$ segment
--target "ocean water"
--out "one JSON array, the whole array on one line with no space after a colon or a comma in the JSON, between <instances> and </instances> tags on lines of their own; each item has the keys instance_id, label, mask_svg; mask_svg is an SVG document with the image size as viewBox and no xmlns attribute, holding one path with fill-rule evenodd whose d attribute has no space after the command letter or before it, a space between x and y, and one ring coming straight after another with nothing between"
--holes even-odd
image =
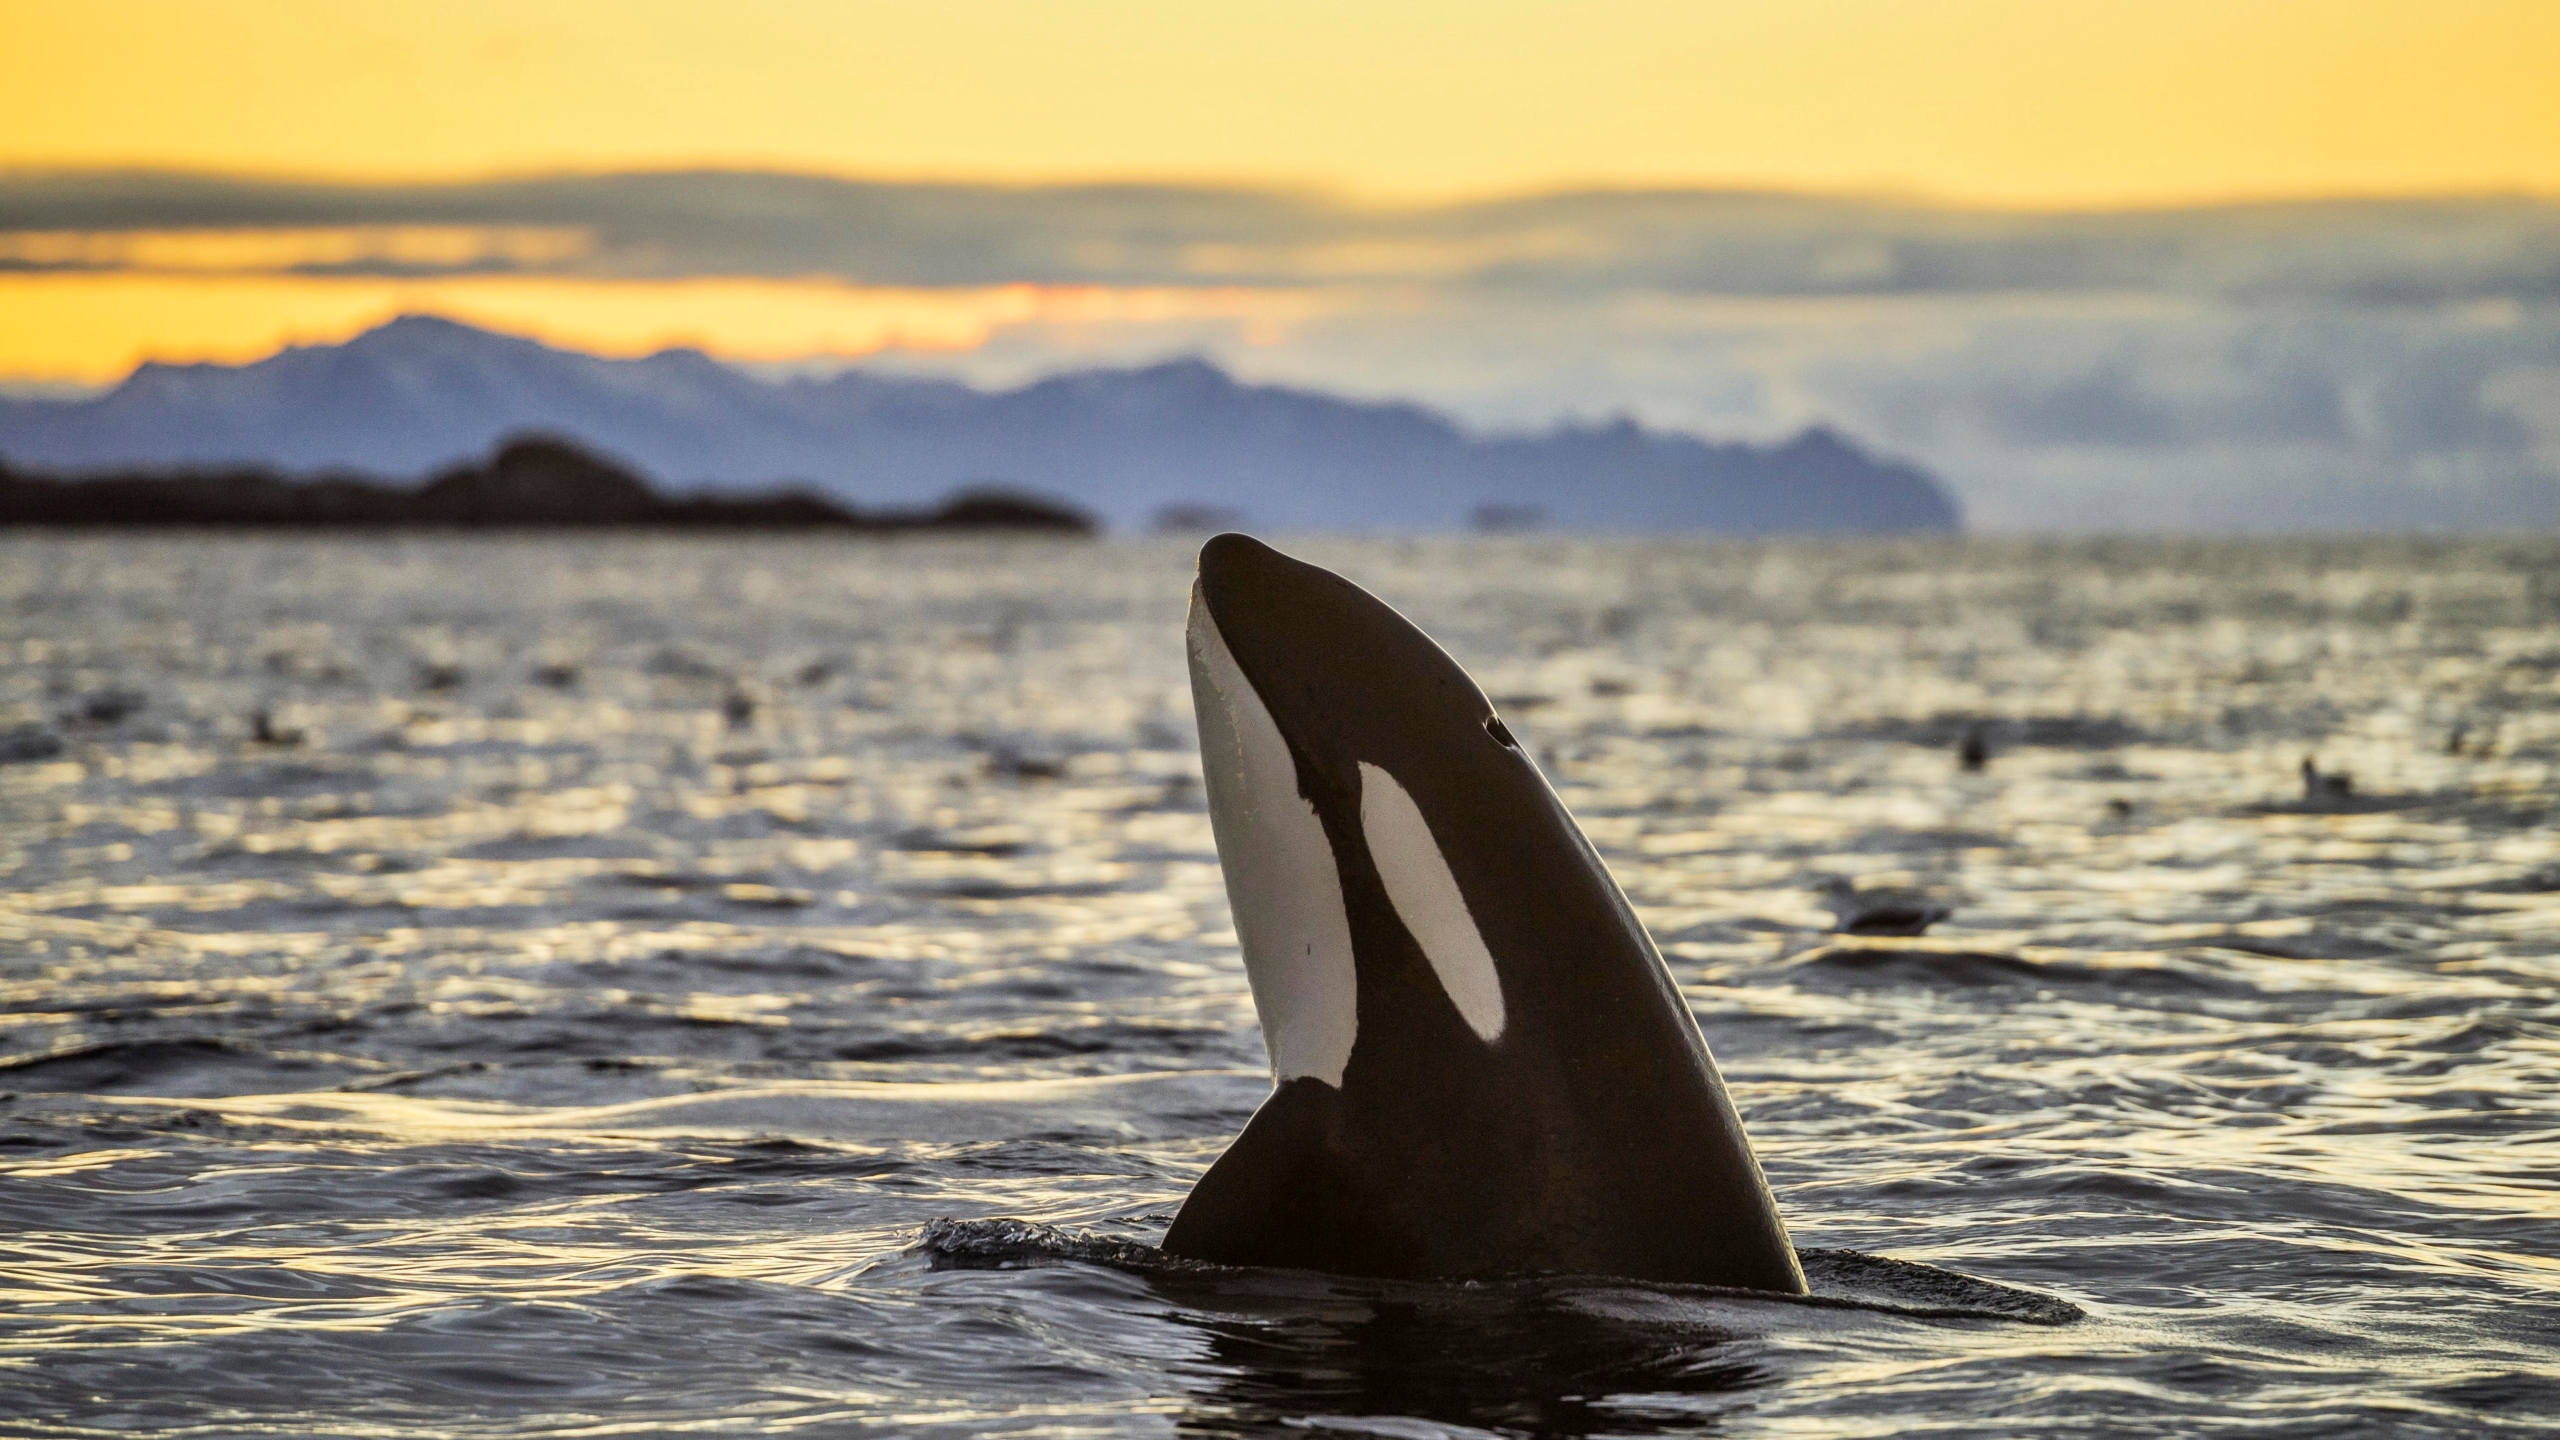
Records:
<instances>
[{"instance_id":1,"label":"ocean water","mask_svg":"<svg viewBox=\"0 0 2560 1440\"><path fill-rule=\"evenodd\" d=\"M806 1434L1384 1435L2469 1434L2560 1425L2560 541L1605 543L1529 538L1299 545L1406 609L1482 679L1629 889L1698 1012L1817 1284L1811 1302L1565 1276L1409 1286L1167 1263L1151 1242L1267 1086L1199 786L1179 636L1191 561L1185 544L640 538L0 539L0 1434L48 1436ZM1921 937L1840 933L1842 916L1949 912Z\"/></svg>"}]
</instances>

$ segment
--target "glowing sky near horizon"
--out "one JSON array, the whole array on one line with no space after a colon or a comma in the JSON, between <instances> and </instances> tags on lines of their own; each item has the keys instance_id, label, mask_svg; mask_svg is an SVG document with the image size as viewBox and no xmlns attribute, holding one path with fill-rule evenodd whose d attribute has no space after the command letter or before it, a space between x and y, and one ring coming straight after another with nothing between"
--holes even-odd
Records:
<instances>
[{"instance_id":1,"label":"glowing sky near horizon","mask_svg":"<svg viewBox=\"0 0 2560 1440\"><path fill-rule=\"evenodd\" d=\"M1392 203L1598 184L1899 191L1994 207L2115 206L2282 196L2560 190L2560 4L2545 0L1659 0L1220 0L732 0L716 7L670 0L0 0L0 170L126 166L374 180L696 165L795 169L856 176L1044 181L1122 178L1319 186ZM295 278L138 274L0 276L0 376L103 381L145 357L246 359L292 340L337 339L402 309L430 309L608 352L679 340L740 357L968 346L1023 315L1191 306L1250 319L1286 297L1057 294L1001 286L966 292L863 291L830 281Z\"/></svg>"},{"instance_id":2,"label":"glowing sky near horizon","mask_svg":"<svg viewBox=\"0 0 2560 1440\"><path fill-rule=\"evenodd\" d=\"M1110 326L1201 320L1232 321L1248 340L1327 308L1324 294L1215 287L982 286L929 288L862 287L825 279L702 278L638 282L531 276L458 276L421 279L328 278L264 275L74 274L0 278L0 376L91 386L121 377L142 361L246 363L291 343L336 342L403 313L431 313L604 356L633 357L685 345L741 362L855 358L890 349L928 353L973 350L1003 325Z\"/></svg>"}]
</instances>

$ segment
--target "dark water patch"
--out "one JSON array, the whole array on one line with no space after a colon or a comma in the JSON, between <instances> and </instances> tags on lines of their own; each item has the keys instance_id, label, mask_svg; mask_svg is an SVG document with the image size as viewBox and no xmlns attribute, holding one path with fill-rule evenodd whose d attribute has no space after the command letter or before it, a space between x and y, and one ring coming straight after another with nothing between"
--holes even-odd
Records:
<instances>
[{"instance_id":1,"label":"dark water patch","mask_svg":"<svg viewBox=\"0 0 2560 1440\"><path fill-rule=\"evenodd\" d=\"M836 1044L825 1051L829 1058L848 1062L869 1063L967 1057L990 1059L1045 1059L1101 1053L1113 1048L1108 1041L1076 1039L1037 1031L978 1037L953 1037L922 1035L902 1035Z\"/></svg>"},{"instance_id":2,"label":"dark water patch","mask_svg":"<svg viewBox=\"0 0 2560 1440\"><path fill-rule=\"evenodd\" d=\"M2189 964L2165 963L2155 966L2099 966L2071 960L2040 960L1998 951L1870 945L1839 945L1817 950L1788 963L1792 973L1858 986L1903 985L1958 989L2004 987L2096 988L2125 993L2202 995L2252 993L2254 988L2235 978L2217 976Z\"/></svg>"},{"instance_id":3,"label":"dark water patch","mask_svg":"<svg viewBox=\"0 0 2560 1440\"><path fill-rule=\"evenodd\" d=\"M625 1007L564 1015L546 1008L489 1004L478 1010L466 1036L429 1019L405 1040L408 1047L425 1060L459 1052L471 1054L474 1062L426 1064L421 1079L503 1072L555 1063L569 1065L592 1074L662 1066L672 1060L720 1056L761 1060L770 1037L757 1032L782 1028L687 1016L662 999L635 995Z\"/></svg>"},{"instance_id":4,"label":"dark water patch","mask_svg":"<svg viewBox=\"0 0 2560 1440\"><path fill-rule=\"evenodd\" d=\"M994 778L1018 781L1058 781L1066 776L1073 757L1061 754L1021 750L999 744L984 756L985 773Z\"/></svg>"},{"instance_id":5,"label":"dark water patch","mask_svg":"<svg viewBox=\"0 0 2560 1440\"><path fill-rule=\"evenodd\" d=\"M1060 898L1084 898L1116 894L1130 888L1123 882L1048 882L1037 880L1011 881L980 876L943 882L909 883L896 887L903 895L952 901L996 902L1025 899Z\"/></svg>"},{"instance_id":6,"label":"dark water patch","mask_svg":"<svg viewBox=\"0 0 2560 1440\"><path fill-rule=\"evenodd\" d=\"M723 1143L686 1142L680 1155L684 1164L718 1167L722 1176L742 1176L765 1180L778 1178L809 1179L855 1176L878 1179L920 1168L920 1162L895 1154L870 1149L778 1136Z\"/></svg>"},{"instance_id":7,"label":"dark water patch","mask_svg":"<svg viewBox=\"0 0 2560 1440\"><path fill-rule=\"evenodd\" d=\"M2436 1055L2472 1055L2506 1046L2528 1037L2546 1043L2560 1040L2560 1024L2531 1022L2521 1017L2492 1015L2479 1018L2445 1034L2434 1036L2415 1036L2399 1041L2397 1048L2418 1053Z\"/></svg>"},{"instance_id":8,"label":"dark water patch","mask_svg":"<svg viewBox=\"0 0 2560 1440\"><path fill-rule=\"evenodd\" d=\"M185 798L226 799L258 799L294 797L307 802L323 791L338 790L353 793L371 790L378 781L374 771L353 758L340 761L304 760L224 767L209 774L180 776L136 785L138 793ZM376 813L369 804L361 813Z\"/></svg>"},{"instance_id":9,"label":"dark water patch","mask_svg":"<svg viewBox=\"0 0 2560 1440\"><path fill-rule=\"evenodd\" d=\"M605 883L650 890L670 890L682 892L717 892L734 883L756 883L741 876L646 868L617 871L598 878Z\"/></svg>"},{"instance_id":10,"label":"dark water patch","mask_svg":"<svg viewBox=\"0 0 2560 1440\"><path fill-rule=\"evenodd\" d=\"M314 869L338 869L345 857L318 853L304 847L253 848L235 836L179 847L170 858L177 867L213 880L272 878L298 883ZM343 903L337 907L349 911L374 907Z\"/></svg>"},{"instance_id":11,"label":"dark water patch","mask_svg":"<svg viewBox=\"0 0 2560 1440\"><path fill-rule=\"evenodd\" d=\"M652 858L655 847L637 837L610 835L515 835L457 847L448 853L458 860L515 861L566 859L640 860Z\"/></svg>"},{"instance_id":12,"label":"dark water patch","mask_svg":"<svg viewBox=\"0 0 2560 1440\"><path fill-rule=\"evenodd\" d=\"M1835 1050L1878 1043L1887 1032L1882 1026L1841 1020L1813 1019L1734 1008L1712 1008L1692 992L1691 1007L1708 1038L1714 1055L1729 1060L1747 1057L1798 1057L1812 1050Z\"/></svg>"},{"instance_id":13,"label":"dark water patch","mask_svg":"<svg viewBox=\"0 0 2560 1440\"><path fill-rule=\"evenodd\" d=\"M61 737L42 725L20 724L0 729L0 765L38 762L55 758L63 753L65 746Z\"/></svg>"},{"instance_id":14,"label":"dark water patch","mask_svg":"<svg viewBox=\"0 0 2560 1440\"><path fill-rule=\"evenodd\" d=\"M227 1008L237 1003L233 998L217 995L161 996L158 1004L140 1003L146 998L119 991L105 994L68 994L47 999L44 1006L46 1013L102 1025L127 1025ZM72 913L92 907L64 907L54 913Z\"/></svg>"},{"instance_id":15,"label":"dark water patch","mask_svg":"<svg viewBox=\"0 0 2560 1440\"><path fill-rule=\"evenodd\" d=\"M2310 961L2394 958L2406 954L2408 948L2360 935L2326 929L2304 934L2273 938L2232 935L2216 938L2200 950L2220 950L2277 959Z\"/></svg>"},{"instance_id":16,"label":"dark water patch","mask_svg":"<svg viewBox=\"0 0 2560 1440\"><path fill-rule=\"evenodd\" d=\"M2550 797L2530 794L2438 792L2430 804L2419 809L2418 817L2436 823L2451 825L2486 836L2536 831L2549 824L2560 810ZM2545 759L2560 759L2559 749Z\"/></svg>"},{"instance_id":17,"label":"dark water patch","mask_svg":"<svg viewBox=\"0 0 2560 1440\"><path fill-rule=\"evenodd\" d=\"M2448 1406L2485 1416L2542 1417L2546 1420L2560 1418L2560 1376L2519 1370L2511 1370L2438 1386L2428 1392L2430 1398Z\"/></svg>"},{"instance_id":18,"label":"dark water patch","mask_svg":"<svg viewBox=\"0 0 2560 1440\"><path fill-rule=\"evenodd\" d=\"M1845 846L1850 852L1864 854L1925 854L1943 852L2009 848L2011 841L1993 832L1951 827L1912 828L1880 827L1862 831Z\"/></svg>"},{"instance_id":19,"label":"dark water patch","mask_svg":"<svg viewBox=\"0 0 2560 1440\"><path fill-rule=\"evenodd\" d=\"M141 1095L202 1098L320 1088L360 1070L354 1063L318 1057L281 1055L224 1038L195 1036L87 1044L56 1051L0 1057L0 1083L27 1092Z\"/></svg>"},{"instance_id":20,"label":"dark water patch","mask_svg":"<svg viewBox=\"0 0 2560 1440\"><path fill-rule=\"evenodd\" d=\"M2240 806L2231 813L2245 817L2306 816L2346 816L2399 813L2426 809L2441 803L2442 797L2429 794L2347 794L2314 796Z\"/></svg>"},{"instance_id":21,"label":"dark water patch","mask_svg":"<svg viewBox=\"0 0 2560 1440\"><path fill-rule=\"evenodd\" d=\"M412 1092L453 1077L486 1074L500 1068L490 1062L473 1060L416 1070L403 1070L349 1082L338 1087L341 1092L356 1093L379 1091Z\"/></svg>"},{"instance_id":22,"label":"dark water patch","mask_svg":"<svg viewBox=\"0 0 2560 1440\"><path fill-rule=\"evenodd\" d=\"M2486 884L2478 887L2482 892L2506 894L2540 894L2560 892L2560 862L2551 862L2530 869L2510 879Z\"/></svg>"},{"instance_id":23,"label":"dark water patch","mask_svg":"<svg viewBox=\"0 0 2560 1440\"><path fill-rule=\"evenodd\" d=\"M527 1191L527 1184L500 1170L479 1170L424 1183L419 1188L423 1195L456 1200L503 1200L516 1198Z\"/></svg>"},{"instance_id":24,"label":"dark water patch","mask_svg":"<svg viewBox=\"0 0 2560 1440\"><path fill-rule=\"evenodd\" d=\"M928 828L915 828L898 833L887 842L888 848L911 853L940 853L1002 858L1021 855L1034 848L1035 840L1028 832L1015 827L991 826L972 829L945 830Z\"/></svg>"},{"instance_id":25,"label":"dark water patch","mask_svg":"<svg viewBox=\"0 0 2560 1440\"><path fill-rule=\"evenodd\" d=\"M542 1204L558 1199L674 1195L734 1186L760 1187L779 1179L814 1180L883 1170L881 1160L811 1145L789 1150L751 1141L723 1147L693 1141L676 1148L602 1148L592 1143L554 1142L549 1144L460 1147L462 1155L382 1168L363 1177L362 1186L388 1203L412 1205L423 1211L484 1202L502 1205Z\"/></svg>"},{"instance_id":26,"label":"dark water patch","mask_svg":"<svg viewBox=\"0 0 2560 1440\"><path fill-rule=\"evenodd\" d=\"M1645 1322L1586 1313L1566 1303L1508 1293L1318 1306L1243 1316L1185 1316L1207 1343L1206 1353L1181 1367L1204 1381L1179 1419L1178 1433L1197 1436L1404 1435L1441 1433L1439 1426L1464 1427L1464 1433L1555 1436L1683 1434L1745 1405L1748 1392L1776 1381L1775 1373L1756 1357L1738 1353L1740 1336L1705 1323Z\"/></svg>"},{"instance_id":27,"label":"dark water patch","mask_svg":"<svg viewBox=\"0 0 2560 1440\"><path fill-rule=\"evenodd\" d=\"M877 957L831 950L809 945L790 945L752 950L663 951L640 963L689 975L725 973L757 979L839 980L875 973L881 966Z\"/></svg>"},{"instance_id":28,"label":"dark water patch","mask_svg":"<svg viewBox=\"0 0 2560 1440\"><path fill-rule=\"evenodd\" d=\"M1096 1149L1087 1136L1026 1134L1002 1139L951 1144L927 1143L916 1146L916 1170L964 1171L993 1176L1029 1174L1047 1176L1113 1177L1134 1183L1158 1179L1162 1171L1149 1157ZM1110 1237L1080 1236L1089 1239L1106 1239Z\"/></svg>"},{"instance_id":29,"label":"dark water patch","mask_svg":"<svg viewBox=\"0 0 2560 1440\"><path fill-rule=\"evenodd\" d=\"M142 691L122 688L110 688L90 692L77 698L60 713L65 723L103 726L114 726L150 708L150 697Z\"/></svg>"},{"instance_id":30,"label":"dark water patch","mask_svg":"<svg viewBox=\"0 0 2560 1440\"><path fill-rule=\"evenodd\" d=\"M1102 1055L1119 1052L1141 1055L1187 1056L1225 1049L1229 1039L1223 1032L1187 1026L1101 1022L1067 1027L947 1033L918 1030L824 1045L823 1057L851 1062L950 1060L955 1061L1032 1061Z\"/></svg>"},{"instance_id":31,"label":"dark water patch","mask_svg":"<svg viewBox=\"0 0 2560 1440\"><path fill-rule=\"evenodd\" d=\"M510 1213L548 1212L565 1230L581 1222L556 1208L564 1201L611 1207L694 1196L764 1208L858 1206L866 1183L914 1169L914 1160L814 1147L789 1154L691 1142L679 1148L617 1148L588 1141L546 1141L506 1145L370 1141L356 1134L217 1123L190 1134L140 1128L121 1135L84 1129L73 1143L44 1146L41 1152L76 1157L105 1143L158 1143L160 1150L51 1178L15 1178L0 1187L0 1225L42 1227L67 1205L86 1208L110 1196L117 1212L91 1227L96 1234L130 1236L218 1228L360 1225L379 1220L442 1223ZM30 1146L0 1152L0 1164L41 1153ZM233 1255L258 1248L246 1242L228 1249Z\"/></svg>"},{"instance_id":32,"label":"dark water patch","mask_svg":"<svg viewBox=\"0 0 2560 1440\"><path fill-rule=\"evenodd\" d=\"M1819 733L1820 740L1878 741L1952 750L1976 735L1993 751L2009 748L2044 748L2109 751L2152 742L2152 733L2120 717L2089 715L2060 715L2012 717L1969 712L1942 712L1922 718L1888 717L1836 727Z\"/></svg>"}]
</instances>

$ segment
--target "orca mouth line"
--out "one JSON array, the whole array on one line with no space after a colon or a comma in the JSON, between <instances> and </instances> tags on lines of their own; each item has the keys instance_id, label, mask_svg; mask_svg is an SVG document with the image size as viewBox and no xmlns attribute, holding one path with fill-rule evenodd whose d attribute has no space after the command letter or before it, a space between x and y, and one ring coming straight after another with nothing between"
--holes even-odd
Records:
<instances>
[{"instance_id":1,"label":"orca mouth line","mask_svg":"<svg viewBox=\"0 0 2560 1440\"><path fill-rule=\"evenodd\" d=\"M1604 1275L1534 1272L1471 1279L1379 1280L1322 1272L1227 1264L1174 1255L1148 1243L1013 1219L961 1220L940 1217L928 1223L905 1253L923 1256L934 1269L1025 1269L1064 1264L1090 1264L1150 1278L1250 1281L1255 1276L1312 1276L1335 1288L1373 1289L1382 1295L1427 1292L1482 1294L1572 1288L1823 1310L1863 1312L1924 1321L1989 1321L2061 1327L2087 1318L2081 1307L2061 1297L1981 1279L1939 1267L1846 1249L1807 1247L1796 1251L1813 1291L1801 1294L1727 1286L1639 1280Z\"/></svg>"}]
</instances>

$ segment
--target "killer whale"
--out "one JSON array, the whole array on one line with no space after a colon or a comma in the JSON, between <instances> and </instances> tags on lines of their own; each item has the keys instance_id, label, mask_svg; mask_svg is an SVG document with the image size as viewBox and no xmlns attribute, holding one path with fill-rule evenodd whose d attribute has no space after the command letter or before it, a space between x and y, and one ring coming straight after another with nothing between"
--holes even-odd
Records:
<instances>
[{"instance_id":1,"label":"killer whale","mask_svg":"<svg viewBox=\"0 0 2560 1440\"><path fill-rule=\"evenodd\" d=\"M1265 1102L1187 1197L1162 1244L1174 1256L1389 1278L1443 1278L1548 1270L1805 1293L1800 1261L1702 1035L1651 940L1587 839L1476 684L1421 630L1347 579L1231 533L1203 546L1186 637L1212 824L1275 1083Z\"/></svg>"}]
</instances>

